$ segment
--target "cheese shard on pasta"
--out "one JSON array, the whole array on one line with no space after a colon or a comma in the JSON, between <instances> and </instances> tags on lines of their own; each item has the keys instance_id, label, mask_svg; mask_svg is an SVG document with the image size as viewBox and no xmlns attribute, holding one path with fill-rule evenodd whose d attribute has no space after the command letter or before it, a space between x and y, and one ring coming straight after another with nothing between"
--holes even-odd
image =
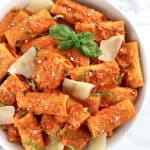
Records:
<instances>
[{"instance_id":1,"label":"cheese shard on pasta","mask_svg":"<svg viewBox=\"0 0 150 150\"><path fill-rule=\"evenodd\" d=\"M117 55L124 40L124 36L122 35L115 35L117 36L112 36L112 37L106 40L102 40L100 44L100 48L102 52L102 55L99 56L98 59L104 61L111 61L115 60L115 59Z\"/></svg>"},{"instance_id":2,"label":"cheese shard on pasta","mask_svg":"<svg viewBox=\"0 0 150 150\"><path fill-rule=\"evenodd\" d=\"M28 10L32 12L36 12L41 10L42 9L46 9L44 8L50 9L54 4L55 3L51 0L31 0L27 7L25 8Z\"/></svg>"},{"instance_id":3,"label":"cheese shard on pasta","mask_svg":"<svg viewBox=\"0 0 150 150\"><path fill-rule=\"evenodd\" d=\"M35 59L37 52L36 48L32 47L25 53L24 52L24 56L23 54L16 62L12 64L8 70L9 73L13 75L16 74L22 75L26 77L26 78L30 78L32 74L33 70L34 72L35 66L34 59Z\"/></svg>"},{"instance_id":4,"label":"cheese shard on pasta","mask_svg":"<svg viewBox=\"0 0 150 150\"><path fill-rule=\"evenodd\" d=\"M58 139L52 139L51 137L50 141L46 147L46 150L63 150L64 149L64 145L57 140Z\"/></svg>"},{"instance_id":5,"label":"cheese shard on pasta","mask_svg":"<svg viewBox=\"0 0 150 150\"><path fill-rule=\"evenodd\" d=\"M15 121L14 120L15 108L12 106L2 106L4 107L0 107L0 125L11 124Z\"/></svg>"},{"instance_id":6,"label":"cheese shard on pasta","mask_svg":"<svg viewBox=\"0 0 150 150\"><path fill-rule=\"evenodd\" d=\"M91 141L90 142L88 146L88 150L105 150L106 148L106 140L107 138L106 133L104 133L102 134L93 140Z\"/></svg>"},{"instance_id":7,"label":"cheese shard on pasta","mask_svg":"<svg viewBox=\"0 0 150 150\"><path fill-rule=\"evenodd\" d=\"M67 93L75 98L79 99L80 100L85 100L89 97L92 90L95 86L95 85L89 83L76 81L74 80L72 80L65 78L63 82L63 91Z\"/></svg>"}]
</instances>

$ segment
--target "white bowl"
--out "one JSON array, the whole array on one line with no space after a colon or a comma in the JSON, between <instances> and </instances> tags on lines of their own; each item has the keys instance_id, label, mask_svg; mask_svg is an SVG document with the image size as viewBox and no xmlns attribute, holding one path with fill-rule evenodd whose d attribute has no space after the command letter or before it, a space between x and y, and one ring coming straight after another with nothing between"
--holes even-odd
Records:
<instances>
[{"instance_id":1,"label":"white bowl","mask_svg":"<svg viewBox=\"0 0 150 150\"><path fill-rule=\"evenodd\" d=\"M122 12L113 6L108 2L104 0L91 0L93 1L85 0L79 0L77 1L81 2L102 12L109 18L113 20L117 20L122 19L126 22L125 23L127 33L127 37L128 41L134 41L134 40L139 42L140 50L142 53L140 54L142 67L143 72L144 76L145 85L144 87L140 89L140 93L138 98L138 102L136 106L137 113L138 113L136 118L131 121L119 129L117 131L114 136L110 139L108 140L107 145L107 149L110 150L117 150L115 147L115 146L125 134L131 127L132 126L133 127L136 123L137 118L141 115L141 110L143 109L144 103L148 98L147 96L148 92L148 82L147 77L148 77L147 73L148 71L146 67L147 66L148 66L146 55L140 40L135 29L131 23L129 21L122 13ZM6 0L4 1L0 1L0 19L15 5L20 5L18 6L24 7L27 5L30 0ZM3 149L10 150L20 150L23 148L18 144L8 143L7 138L5 131L4 133L0 128L0 145L5 148Z\"/></svg>"}]
</instances>

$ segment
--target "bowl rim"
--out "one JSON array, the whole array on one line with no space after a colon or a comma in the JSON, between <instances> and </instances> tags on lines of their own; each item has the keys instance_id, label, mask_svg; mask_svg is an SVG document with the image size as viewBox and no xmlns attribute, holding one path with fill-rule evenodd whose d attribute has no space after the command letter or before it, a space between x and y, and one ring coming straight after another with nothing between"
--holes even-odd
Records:
<instances>
[{"instance_id":1,"label":"bowl rim","mask_svg":"<svg viewBox=\"0 0 150 150\"><path fill-rule=\"evenodd\" d=\"M109 143L108 148L109 150L111 146L111 150L113 149L116 150L115 147L116 146L118 142L114 141L119 138L119 142L121 142L121 141L126 135L135 125L136 122L143 112L144 108L144 104L145 106L147 99L148 101L148 85L150 85L150 83L147 78L148 78L149 69L145 67L148 66L148 60L144 46L142 41L140 37L138 32L137 31L136 27L132 22L132 21L128 19L126 15L117 7L110 2L106 0L95 0L91 1L85 0L76 0L87 5L88 7L87 3L93 5L90 5L91 8L95 8L96 7L97 10L100 10L99 6L98 6L93 7L94 4L92 3L98 3L93 1L97 1L103 5L107 5L111 10L112 12L114 9L115 13L119 13L119 14L121 17L126 23L129 27L130 28L139 44L140 54L140 58L142 58L141 62L143 77L144 75L144 88L143 86L140 90L140 95L138 99L139 102L137 102L136 106L138 109L137 116L131 121L125 125L118 130L122 131L120 130L125 130L123 134L119 135L118 134L115 138L113 137L112 139L108 140L110 144ZM5 7L8 7L11 0L6 0L4 4L5 5L0 6L0 10L2 10L3 15L7 13L12 7L7 8L7 12L5 9ZM22 0L22 2L18 0L15 0L14 3L15 5L17 2L17 5L21 6L21 7L26 5L30 0ZM8 149L7 145L3 145L3 142L0 141L0 144L3 148ZM104 14L106 14L105 11ZM124 128L124 129L121 129L122 128ZM142 50L142 54L141 52ZM144 61L143 59L144 57ZM142 99L143 97L143 101Z\"/></svg>"}]
</instances>

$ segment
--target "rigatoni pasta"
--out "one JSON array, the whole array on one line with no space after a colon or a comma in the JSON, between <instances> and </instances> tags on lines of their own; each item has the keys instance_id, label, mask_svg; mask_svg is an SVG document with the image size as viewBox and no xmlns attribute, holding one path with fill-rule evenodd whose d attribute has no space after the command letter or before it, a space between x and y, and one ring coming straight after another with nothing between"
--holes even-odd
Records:
<instances>
[{"instance_id":1,"label":"rigatoni pasta","mask_svg":"<svg viewBox=\"0 0 150 150\"><path fill-rule=\"evenodd\" d=\"M13 20L16 14L17 13L12 11L8 13L7 14L4 18L0 23L0 42L6 41L5 40L5 38L4 33L8 30L10 25L11 25L11 23Z\"/></svg>"},{"instance_id":2,"label":"rigatoni pasta","mask_svg":"<svg viewBox=\"0 0 150 150\"><path fill-rule=\"evenodd\" d=\"M32 76L33 79L36 83L39 88L40 89L46 91L50 91L57 88L59 86L62 81L64 77L64 68L68 69L68 64L65 63L65 58L62 56L58 54L52 54L48 51L50 50L43 50L39 52L37 58L36 56L35 62L36 66ZM69 67L73 67L71 66L69 65ZM44 74L43 72L44 70ZM52 69L49 69L50 68Z\"/></svg>"},{"instance_id":3,"label":"rigatoni pasta","mask_svg":"<svg viewBox=\"0 0 150 150\"><path fill-rule=\"evenodd\" d=\"M11 142L15 142L15 143L19 142L20 144L21 140L19 133L17 129L14 125L9 125L7 130L8 136L8 141Z\"/></svg>"},{"instance_id":4,"label":"rigatoni pasta","mask_svg":"<svg viewBox=\"0 0 150 150\"><path fill-rule=\"evenodd\" d=\"M18 93L17 96L16 94L17 104L20 109L26 109L33 112L38 115L45 114L56 115L67 116L66 104L67 104L68 95L54 93L54 94L45 93L41 93L31 92L32 93L28 93L25 95ZM60 98L61 96L61 100Z\"/></svg>"},{"instance_id":5,"label":"rigatoni pasta","mask_svg":"<svg viewBox=\"0 0 150 150\"><path fill-rule=\"evenodd\" d=\"M92 96L91 95L87 101L80 101L80 102L83 106L88 108L90 113L93 115L94 115L98 112L99 108L102 104L101 103L102 99L101 101L101 97Z\"/></svg>"},{"instance_id":6,"label":"rigatoni pasta","mask_svg":"<svg viewBox=\"0 0 150 150\"><path fill-rule=\"evenodd\" d=\"M86 23L95 22L102 22L100 21L105 20L105 18L103 14L99 12L94 10L95 9L88 8L73 1L67 0L57 0L56 4L54 6L51 11L53 13L51 14L58 15L62 15L65 21L69 22L70 23L75 25L78 22L88 22Z\"/></svg>"},{"instance_id":7,"label":"rigatoni pasta","mask_svg":"<svg viewBox=\"0 0 150 150\"><path fill-rule=\"evenodd\" d=\"M144 83L143 78L142 71L141 71L139 55L138 44L137 42L131 42L129 43L125 43L120 51L120 52L117 58L119 64L122 70L122 72L125 72L126 74L125 79L127 86L131 86L129 87L134 88L142 87Z\"/></svg>"},{"instance_id":8,"label":"rigatoni pasta","mask_svg":"<svg viewBox=\"0 0 150 150\"><path fill-rule=\"evenodd\" d=\"M87 121L87 124L90 130L93 137L97 137L98 134L101 134L105 132L110 132L110 131L115 129L126 122L128 120L129 120L134 117L136 113L135 109L133 105L130 101L131 100L124 100L119 103L115 105L108 107L98 112L95 116L91 116Z\"/></svg>"},{"instance_id":9,"label":"rigatoni pasta","mask_svg":"<svg viewBox=\"0 0 150 150\"><path fill-rule=\"evenodd\" d=\"M63 123L60 123L53 115L49 115L45 114L44 116L43 114L41 121L41 125L43 129L44 131L45 129L45 132L49 135L54 138L57 136L57 132L60 130L63 125Z\"/></svg>"},{"instance_id":10,"label":"rigatoni pasta","mask_svg":"<svg viewBox=\"0 0 150 150\"><path fill-rule=\"evenodd\" d=\"M115 61L113 62L108 62L100 64L80 67L74 68L71 70L70 71L70 75L73 80L77 80L84 81L91 83L92 83L97 86L96 87L96 88L105 90L108 89L115 87L118 85L119 72L120 70L117 63Z\"/></svg>"},{"instance_id":11,"label":"rigatoni pasta","mask_svg":"<svg viewBox=\"0 0 150 150\"><path fill-rule=\"evenodd\" d=\"M24 10L18 10L18 11L12 21L10 27L17 25L19 23L30 16L28 12Z\"/></svg>"},{"instance_id":12,"label":"rigatoni pasta","mask_svg":"<svg viewBox=\"0 0 150 150\"><path fill-rule=\"evenodd\" d=\"M24 81L23 81L16 76L17 75L14 75L10 76L1 84L0 89L0 102L2 102L8 105L13 105L13 107L16 103L16 94L19 92L25 92L28 88L29 90L29 85Z\"/></svg>"},{"instance_id":13,"label":"rigatoni pasta","mask_svg":"<svg viewBox=\"0 0 150 150\"><path fill-rule=\"evenodd\" d=\"M101 102L101 106L104 107L106 107L113 104L117 103L121 101L125 98L129 99L134 105L136 103L137 95L137 90L135 89L124 87L117 87L115 88L114 88L109 91L111 93L111 97L110 95L106 95L102 96Z\"/></svg>"},{"instance_id":14,"label":"rigatoni pasta","mask_svg":"<svg viewBox=\"0 0 150 150\"><path fill-rule=\"evenodd\" d=\"M69 108L69 113L66 125L67 127L67 129L71 130L75 130L79 129L81 125L90 115L89 111L88 113L88 108L86 107L84 107L80 104L76 104L72 106Z\"/></svg>"},{"instance_id":15,"label":"rigatoni pasta","mask_svg":"<svg viewBox=\"0 0 150 150\"><path fill-rule=\"evenodd\" d=\"M45 9L38 12L34 14L34 15L27 18L10 29L4 33L7 39L10 46L14 49L17 42L20 41L25 40L29 40L41 33L47 30L48 30L48 28L54 24L56 24L55 23L54 19L50 16L49 12Z\"/></svg>"},{"instance_id":16,"label":"rigatoni pasta","mask_svg":"<svg viewBox=\"0 0 150 150\"><path fill-rule=\"evenodd\" d=\"M16 115L15 120L15 125L17 128L21 137L22 143L24 145L25 149L31 150L36 149L33 147L33 143L35 146L35 144L39 146L38 147L44 148L44 142L41 130L40 131L40 126L39 126L37 121L35 117L34 117L32 113L30 113L25 116L26 117L20 118L20 116L18 115Z\"/></svg>"},{"instance_id":17,"label":"rigatoni pasta","mask_svg":"<svg viewBox=\"0 0 150 150\"><path fill-rule=\"evenodd\" d=\"M21 48L21 52L23 53L31 47L35 47L39 49L50 49L54 47L55 43L54 44L54 39L49 36L42 36L44 37L40 37L32 40L26 43L22 44Z\"/></svg>"},{"instance_id":18,"label":"rigatoni pasta","mask_svg":"<svg viewBox=\"0 0 150 150\"><path fill-rule=\"evenodd\" d=\"M14 55L13 57L13 53L12 55L8 48L6 43L0 43L0 82L7 73L7 71L11 64L13 64L13 63L16 59Z\"/></svg>"},{"instance_id":19,"label":"rigatoni pasta","mask_svg":"<svg viewBox=\"0 0 150 150\"><path fill-rule=\"evenodd\" d=\"M79 23L77 22L75 26L76 33L77 32L91 32L95 34L95 41L100 42L103 40L110 38L111 36L118 35L125 35L125 30L124 21L120 20L122 21L107 21L99 23L92 22L90 23Z\"/></svg>"},{"instance_id":20,"label":"rigatoni pasta","mask_svg":"<svg viewBox=\"0 0 150 150\"><path fill-rule=\"evenodd\" d=\"M63 131L62 129L62 133L65 133L63 134L58 134L61 142L68 147L67 145L69 145L69 146L74 148L74 147L76 148L83 149L87 144L89 138L89 134L87 130L83 128L81 128L78 130L72 130L72 131L67 129L67 127L64 127Z\"/></svg>"}]
</instances>

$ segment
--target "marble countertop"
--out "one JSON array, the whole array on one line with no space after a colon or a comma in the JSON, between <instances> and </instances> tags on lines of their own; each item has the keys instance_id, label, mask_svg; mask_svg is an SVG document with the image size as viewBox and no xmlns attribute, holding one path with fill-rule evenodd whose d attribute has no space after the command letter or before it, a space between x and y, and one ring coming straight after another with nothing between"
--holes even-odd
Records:
<instances>
[{"instance_id":1,"label":"marble countertop","mask_svg":"<svg viewBox=\"0 0 150 150\"><path fill-rule=\"evenodd\" d=\"M121 9L124 13L131 21L135 26L137 29L138 33L139 33L143 43L145 49L147 49L147 51L146 55L150 56L150 52L149 48L150 48L149 44L150 26L150 0L107 0L109 1L114 5ZM138 120L136 124L126 135L119 143L121 143L117 145L115 150L128 150L126 149L133 150L150 150L150 105L150 101L147 101L144 109L141 116ZM150 60L149 58L149 62L150 64ZM0 148L0 150L2 150L2 148Z\"/></svg>"}]
</instances>

